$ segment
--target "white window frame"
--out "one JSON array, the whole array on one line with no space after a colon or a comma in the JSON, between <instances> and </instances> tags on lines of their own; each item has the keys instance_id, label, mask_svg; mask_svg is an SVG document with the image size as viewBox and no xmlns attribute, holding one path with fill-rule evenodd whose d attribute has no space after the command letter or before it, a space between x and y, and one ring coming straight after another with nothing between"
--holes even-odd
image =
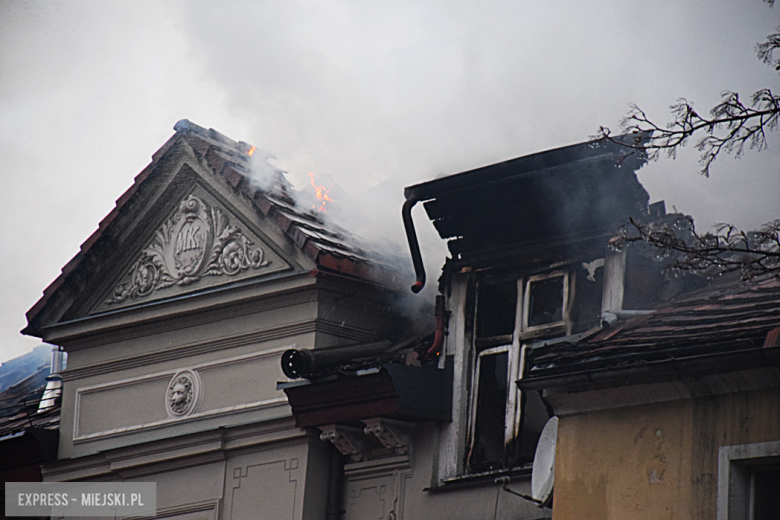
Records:
<instances>
[{"instance_id":1,"label":"white window frame","mask_svg":"<svg viewBox=\"0 0 780 520\"><path fill-rule=\"evenodd\" d=\"M515 325L511 343L487 348L481 351L476 348L476 335L472 361L471 392L469 405L468 442L465 453L470 453L475 441L477 409L479 388L480 361L482 356L507 351L508 355L507 386L507 402L505 420L504 442L506 446L520 434L520 427L522 394L514 382L522 377L524 360L524 352L530 343L522 341L530 334L535 337L547 331L564 330L568 333L571 327L569 315L570 276L567 270L556 270L550 272L524 277L517 279L517 297L515 313ZM530 284L534 282L559 277L563 277L562 321L532 327L528 326L530 295ZM474 310L475 318L479 310L477 305Z\"/></svg>"},{"instance_id":2,"label":"white window frame","mask_svg":"<svg viewBox=\"0 0 780 520\"><path fill-rule=\"evenodd\" d=\"M521 332L529 332L544 331L550 329L569 328L569 275L568 271L558 270L549 273L534 275L526 278L525 287L523 292L524 296L522 303L522 325ZM563 277L563 298L561 311L562 317L561 321L535 326L529 326L530 308L530 287L532 283L559 277Z\"/></svg>"},{"instance_id":3,"label":"white window frame","mask_svg":"<svg viewBox=\"0 0 780 520\"><path fill-rule=\"evenodd\" d=\"M755 467L769 463L780 463L780 440L767 442L742 445L723 446L719 448L717 508L717 520L750 520L752 513L752 474Z\"/></svg>"},{"instance_id":4,"label":"white window frame","mask_svg":"<svg viewBox=\"0 0 780 520\"><path fill-rule=\"evenodd\" d=\"M472 391L470 407L470 414L469 441L468 452L470 452L475 442L477 407L479 396L479 376L481 368L482 356L491 355L507 352L507 395L508 401L514 401L511 396L517 392L513 392L513 379L509 376L513 371L512 367L516 364L513 354L515 350L511 344L488 348L475 353L474 374L472 384ZM504 441L505 445L512 439L511 433L516 428L510 428L515 418L515 406L506 406Z\"/></svg>"}]
</instances>

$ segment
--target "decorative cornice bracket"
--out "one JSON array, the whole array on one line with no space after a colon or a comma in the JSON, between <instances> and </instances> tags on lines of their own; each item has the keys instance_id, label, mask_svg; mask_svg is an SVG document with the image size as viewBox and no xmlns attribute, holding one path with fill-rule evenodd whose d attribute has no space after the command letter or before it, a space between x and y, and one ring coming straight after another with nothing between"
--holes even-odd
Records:
<instances>
[{"instance_id":1,"label":"decorative cornice bracket","mask_svg":"<svg viewBox=\"0 0 780 520\"><path fill-rule=\"evenodd\" d=\"M343 455L347 455L354 461L359 462L367 459L368 444L362 429L352 427L334 424L319 426L321 432L320 439L330 441Z\"/></svg>"},{"instance_id":2,"label":"decorative cornice bracket","mask_svg":"<svg viewBox=\"0 0 780 520\"><path fill-rule=\"evenodd\" d=\"M403 455L410 454L412 450L412 434L415 426L413 423L409 423L383 418L370 418L362 421L366 425L364 429L365 434L374 436L387 448L392 448L397 455Z\"/></svg>"}]
</instances>

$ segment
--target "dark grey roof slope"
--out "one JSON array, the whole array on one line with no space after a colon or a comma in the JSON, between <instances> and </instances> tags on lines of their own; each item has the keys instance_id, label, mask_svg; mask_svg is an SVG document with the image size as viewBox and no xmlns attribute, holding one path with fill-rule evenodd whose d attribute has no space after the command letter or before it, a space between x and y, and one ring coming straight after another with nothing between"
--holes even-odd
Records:
<instances>
[{"instance_id":1,"label":"dark grey roof slope","mask_svg":"<svg viewBox=\"0 0 780 520\"><path fill-rule=\"evenodd\" d=\"M534 348L528 352L526 377L520 385L527 388L544 388L577 381L590 382L611 379L628 381L646 377L694 377L700 374L734 371L754 366L780 365L780 278L770 277L747 284L739 281L739 272L728 276L723 276L707 287L683 296L652 313L632 319L609 329L593 331L589 336L576 341L552 343Z\"/></svg>"}]
</instances>

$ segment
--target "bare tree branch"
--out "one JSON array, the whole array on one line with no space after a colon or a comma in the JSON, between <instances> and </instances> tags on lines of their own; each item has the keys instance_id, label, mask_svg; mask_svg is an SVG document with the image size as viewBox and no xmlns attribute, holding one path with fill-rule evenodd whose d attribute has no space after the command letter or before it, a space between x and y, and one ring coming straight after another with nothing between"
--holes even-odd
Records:
<instances>
[{"instance_id":1,"label":"bare tree branch","mask_svg":"<svg viewBox=\"0 0 780 520\"><path fill-rule=\"evenodd\" d=\"M759 275L770 273L780 277L780 219L767 223L759 231L744 232L729 224L718 224L714 232L700 234L696 231L692 217L688 215L670 215L665 219L648 224L643 224L631 219L629 225L624 227L617 243L617 247L634 242L644 242L656 249L658 258L668 258L672 260L667 269L673 271L694 271L701 272L710 277L727 272L740 271L743 280L749 280Z\"/></svg>"},{"instance_id":2,"label":"bare tree branch","mask_svg":"<svg viewBox=\"0 0 780 520\"><path fill-rule=\"evenodd\" d=\"M760 60L769 65L774 67L776 70L780 71L780 58L775 59L773 55L773 51L780 48L780 27L778 27L778 33L772 34L768 36L765 42L757 44L756 51Z\"/></svg>"},{"instance_id":3,"label":"bare tree branch","mask_svg":"<svg viewBox=\"0 0 780 520\"><path fill-rule=\"evenodd\" d=\"M650 120L640 108L634 105L620 123L621 133L637 134L644 137L636 143L613 137L610 129L602 126L593 140L608 140L629 148L646 151L649 160L656 160L662 152L670 158L676 157L677 149L685 145L694 134L701 131L707 134L694 145L700 153L701 174L708 176L710 167L720 152L734 153L739 158L744 152L745 144L751 149L762 150L767 147L766 132L776 130L780 121L780 96L773 94L770 89L762 89L753 94L750 107L741 102L737 93L723 92L721 102L710 110L710 117L703 117L694 109L693 104L682 98L670 108L675 119L664 127Z\"/></svg>"},{"instance_id":4,"label":"bare tree branch","mask_svg":"<svg viewBox=\"0 0 780 520\"><path fill-rule=\"evenodd\" d=\"M700 137L694 146L700 153L701 174L709 176L710 167L722 151L740 158L746 147L760 151L767 148L767 133L777 129L780 124L780 97L767 88L757 91L751 96L749 104L743 103L736 92L722 92L721 101L704 116L697 112L691 102L682 98L670 107L674 120L662 126L650 119L642 109L634 105L620 123L621 136L613 136L609 128L603 126L592 139L594 143L606 139L627 148L627 155L640 152L646 153L648 160L656 160L662 154L674 159L679 148L684 147L695 134ZM683 215L671 215L652 223L646 224L631 220L616 243L618 247L628 243L641 241L655 248L657 257L671 258L670 269L674 271L698 271L710 276L739 270L743 279L750 279L759 274L770 273L780 277L780 219L767 223L757 231L747 232L739 230L729 224L717 225L715 231L700 234L695 229L692 217ZM758 59L780 71L780 26L777 31L756 46ZM771 8L775 0L764 0Z\"/></svg>"},{"instance_id":5,"label":"bare tree branch","mask_svg":"<svg viewBox=\"0 0 780 520\"><path fill-rule=\"evenodd\" d=\"M666 125L661 125L651 120L642 109L634 105L620 123L621 134L632 134L642 137L636 140L628 140L614 136L610 129L602 126L592 140L608 140L634 150L644 150L649 160L657 160L662 153L671 158L675 158L678 149L686 145L691 137L698 132L704 134L694 146L700 153L701 174L708 176L712 164L721 152L731 153L740 158L747 144L749 149L764 150L767 146L766 133L777 129L780 122L780 97L767 88L758 91L753 94L749 105L744 104L737 93L726 91L721 93L721 102L711 109L708 116L702 116L694 108L693 104L682 97L670 107L674 120ZM756 49L759 59L780 71L780 57L774 57L775 49L780 55L780 26L778 32L768 36L766 41L757 45ZM771 7L775 0L765 0Z\"/></svg>"}]
</instances>

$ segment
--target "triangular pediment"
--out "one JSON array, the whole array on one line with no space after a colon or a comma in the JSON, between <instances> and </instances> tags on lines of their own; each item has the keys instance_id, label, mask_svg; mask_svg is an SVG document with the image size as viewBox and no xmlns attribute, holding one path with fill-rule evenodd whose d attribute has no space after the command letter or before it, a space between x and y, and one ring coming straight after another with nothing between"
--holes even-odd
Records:
<instances>
[{"instance_id":1,"label":"triangular pediment","mask_svg":"<svg viewBox=\"0 0 780 520\"><path fill-rule=\"evenodd\" d=\"M267 276L290 268L290 263L274 250L260 229L238 216L240 212L221 203L203 187L197 185L191 192L179 200L174 209L164 217L143 242L144 246L132 254L123 256L130 259L90 312L94 314L179 296L251 278Z\"/></svg>"},{"instance_id":2,"label":"triangular pediment","mask_svg":"<svg viewBox=\"0 0 780 520\"><path fill-rule=\"evenodd\" d=\"M22 333L55 341L72 332L79 334L106 326L124 326L128 313L150 304L182 302L178 305L143 315L157 320L166 313L231 301L227 291L240 290L256 283L264 285L253 295L279 290L278 279L324 271L340 273L357 279L394 281L392 274L384 278L361 249L312 211L297 206L283 172L268 162L271 154L256 152L255 147L183 120L175 124L176 133L152 157L152 162L142 171L106 217L27 314L28 324ZM208 294L216 296L196 300L189 298Z\"/></svg>"}]
</instances>

